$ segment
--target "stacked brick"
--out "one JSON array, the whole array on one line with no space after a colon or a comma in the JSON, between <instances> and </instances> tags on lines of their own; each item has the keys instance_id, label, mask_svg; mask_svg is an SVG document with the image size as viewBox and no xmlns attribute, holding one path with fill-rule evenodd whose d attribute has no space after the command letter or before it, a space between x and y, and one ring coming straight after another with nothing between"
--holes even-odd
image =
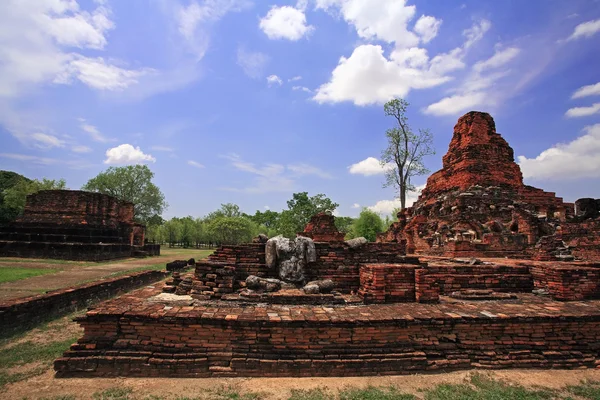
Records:
<instances>
[{"instance_id":1,"label":"stacked brick","mask_svg":"<svg viewBox=\"0 0 600 400\"><path fill-rule=\"evenodd\" d=\"M418 257L405 257L405 242L395 243L368 243L358 248L351 248L343 242L336 243L331 242L327 243L315 243L317 261L308 265L307 274L310 280L319 280L330 279L336 282L336 289L343 293L357 292L360 284L360 265L369 263L402 264L419 264Z\"/></svg>"},{"instance_id":2,"label":"stacked brick","mask_svg":"<svg viewBox=\"0 0 600 400\"><path fill-rule=\"evenodd\" d=\"M236 286L236 269L232 266L223 266L204 264L196 266L195 278L191 284L191 289L190 293L192 297L201 300L219 299L224 295L233 293Z\"/></svg>"},{"instance_id":3,"label":"stacked brick","mask_svg":"<svg viewBox=\"0 0 600 400\"><path fill-rule=\"evenodd\" d=\"M415 269L420 268L420 265L401 265L379 264L365 264L360 269L360 286L358 293L366 304L377 303L404 302L415 302Z\"/></svg>"},{"instance_id":4,"label":"stacked brick","mask_svg":"<svg viewBox=\"0 0 600 400\"><path fill-rule=\"evenodd\" d=\"M339 232L335 224L335 217L326 213L320 213L315 215L314 215L306 226L303 232L300 232L299 235L311 238L316 242L340 242L344 241L345 233Z\"/></svg>"},{"instance_id":5,"label":"stacked brick","mask_svg":"<svg viewBox=\"0 0 600 400\"><path fill-rule=\"evenodd\" d=\"M596 219L597 220L590 220L579 223L567 223L561 225L561 233L563 241L570 247L573 255L579 259L594 261L600 261L600 220Z\"/></svg>"},{"instance_id":6,"label":"stacked brick","mask_svg":"<svg viewBox=\"0 0 600 400\"><path fill-rule=\"evenodd\" d=\"M600 335L600 318L598 304L539 302L530 294L526 303L443 304L431 305L412 303L331 308L326 306L248 307L207 305L202 307L174 307L167 310L160 304L149 306L143 302L123 304L118 300L108 303L78 319L85 331L84 336L54 364L59 376L150 376L155 377L316 376L386 375L471 368L598 368L600 361L598 342Z\"/></svg>"},{"instance_id":7,"label":"stacked brick","mask_svg":"<svg viewBox=\"0 0 600 400\"><path fill-rule=\"evenodd\" d=\"M537 263L529 267L534 280L535 288L547 290L554 300L571 301L592 299L596 299L600 298L600 266L597 264L569 264L561 263L557 265L549 263Z\"/></svg>"}]
</instances>

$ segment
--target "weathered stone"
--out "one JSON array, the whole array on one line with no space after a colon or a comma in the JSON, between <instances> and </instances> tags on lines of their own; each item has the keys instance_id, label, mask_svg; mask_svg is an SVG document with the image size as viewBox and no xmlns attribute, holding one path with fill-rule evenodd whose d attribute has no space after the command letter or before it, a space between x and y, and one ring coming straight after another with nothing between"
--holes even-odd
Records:
<instances>
[{"instance_id":1,"label":"weathered stone","mask_svg":"<svg viewBox=\"0 0 600 400\"><path fill-rule=\"evenodd\" d=\"M288 239L280 235L269 240L266 245L266 261L268 266L277 270L279 278L285 282L300 283L305 281L305 270L308 263L316 261L316 251L312 239L300 236L294 240Z\"/></svg>"},{"instance_id":2,"label":"weathered stone","mask_svg":"<svg viewBox=\"0 0 600 400\"><path fill-rule=\"evenodd\" d=\"M253 238L252 243L266 243L268 240L268 236L264 234L259 234L257 237Z\"/></svg>"},{"instance_id":3,"label":"weathered stone","mask_svg":"<svg viewBox=\"0 0 600 400\"><path fill-rule=\"evenodd\" d=\"M318 285L314 284L306 284L303 289L306 294L318 294L320 293L320 289Z\"/></svg>"},{"instance_id":4,"label":"weathered stone","mask_svg":"<svg viewBox=\"0 0 600 400\"><path fill-rule=\"evenodd\" d=\"M351 239L346 241L345 243L351 248L358 248L368 243L368 240L366 238L362 237L358 237L358 238Z\"/></svg>"},{"instance_id":5,"label":"weathered stone","mask_svg":"<svg viewBox=\"0 0 600 400\"><path fill-rule=\"evenodd\" d=\"M316 286L317 288L317 293L329 293L335 289L335 285L334 281L330 279L325 279L327 280L320 280L308 282L304 287L305 291L308 286ZM312 288L309 290L313 290Z\"/></svg>"},{"instance_id":6,"label":"weathered stone","mask_svg":"<svg viewBox=\"0 0 600 400\"><path fill-rule=\"evenodd\" d=\"M263 278L251 275L246 280L246 288L256 291L260 291L273 292L277 291L281 289L282 283L280 280L269 278Z\"/></svg>"}]
</instances>

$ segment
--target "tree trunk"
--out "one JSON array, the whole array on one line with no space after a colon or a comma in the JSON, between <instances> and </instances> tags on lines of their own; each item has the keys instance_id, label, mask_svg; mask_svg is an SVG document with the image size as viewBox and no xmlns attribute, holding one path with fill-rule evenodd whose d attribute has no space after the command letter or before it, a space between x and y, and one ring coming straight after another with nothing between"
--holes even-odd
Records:
<instances>
[{"instance_id":1,"label":"tree trunk","mask_svg":"<svg viewBox=\"0 0 600 400\"><path fill-rule=\"evenodd\" d=\"M406 196L406 186L404 183L400 188L400 197L401 207L401 211L405 210Z\"/></svg>"}]
</instances>

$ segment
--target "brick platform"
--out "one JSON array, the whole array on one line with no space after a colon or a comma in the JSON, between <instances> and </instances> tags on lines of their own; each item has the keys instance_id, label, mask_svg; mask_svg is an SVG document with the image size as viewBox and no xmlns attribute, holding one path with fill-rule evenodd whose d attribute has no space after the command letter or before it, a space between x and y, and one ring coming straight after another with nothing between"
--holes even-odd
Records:
<instances>
[{"instance_id":1,"label":"brick platform","mask_svg":"<svg viewBox=\"0 0 600 400\"><path fill-rule=\"evenodd\" d=\"M148 376L181 377L266 376L337 376L398 374L472 368L597 368L600 364L600 301L574 302L558 302L528 294L519 294L519 300L508 302L461 302L434 304L403 303L360 306L244 306L222 302L208 302L195 306L167 306L144 300L160 292L161 288L139 290L103 304L77 320L85 329L84 337L54 363L58 376Z\"/></svg>"}]
</instances>

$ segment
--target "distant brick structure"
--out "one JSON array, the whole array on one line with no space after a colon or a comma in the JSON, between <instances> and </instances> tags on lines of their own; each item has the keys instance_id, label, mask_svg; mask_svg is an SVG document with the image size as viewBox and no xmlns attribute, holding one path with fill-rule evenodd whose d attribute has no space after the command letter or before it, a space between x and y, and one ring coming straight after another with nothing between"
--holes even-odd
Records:
<instances>
[{"instance_id":1,"label":"distant brick structure","mask_svg":"<svg viewBox=\"0 0 600 400\"><path fill-rule=\"evenodd\" d=\"M335 224L335 217L326 213L319 213L314 215L306 226L303 232L298 233L298 235L311 238L316 242L340 242L344 241L345 233L339 232Z\"/></svg>"},{"instance_id":2,"label":"distant brick structure","mask_svg":"<svg viewBox=\"0 0 600 400\"><path fill-rule=\"evenodd\" d=\"M14 222L0 226L0 256L30 257L96 261L127 257L134 255L159 255L159 249L154 245L145 246L145 226L134 221L134 204L121 201L112 196L99 193L70 190L44 190L28 196L23 215Z\"/></svg>"}]
</instances>

